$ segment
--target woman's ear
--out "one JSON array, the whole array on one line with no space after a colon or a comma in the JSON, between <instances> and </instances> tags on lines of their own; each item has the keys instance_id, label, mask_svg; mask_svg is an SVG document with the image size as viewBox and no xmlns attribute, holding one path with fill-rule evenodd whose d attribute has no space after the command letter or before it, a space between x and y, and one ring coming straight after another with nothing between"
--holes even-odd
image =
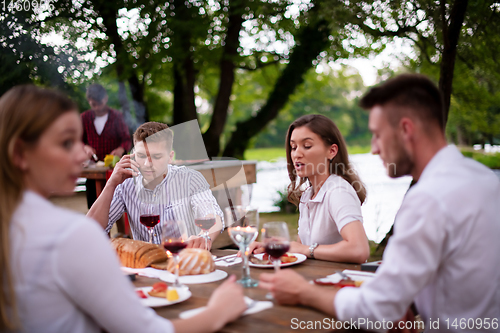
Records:
<instances>
[{"instance_id":1,"label":"woman's ear","mask_svg":"<svg viewBox=\"0 0 500 333\"><path fill-rule=\"evenodd\" d=\"M25 156L26 144L21 140L19 139L18 138L14 144L13 155L13 164L17 167L23 171L27 171L29 168L29 164Z\"/></svg>"},{"instance_id":2,"label":"woman's ear","mask_svg":"<svg viewBox=\"0 0 500 333\"><path fill-rule=\"evenodd\" d=\"M334 158L337 154L338 152L338 145L336 144L332 144L329 149L328 154L328 159L330 160Z\"/></svg>"}]
</instances>

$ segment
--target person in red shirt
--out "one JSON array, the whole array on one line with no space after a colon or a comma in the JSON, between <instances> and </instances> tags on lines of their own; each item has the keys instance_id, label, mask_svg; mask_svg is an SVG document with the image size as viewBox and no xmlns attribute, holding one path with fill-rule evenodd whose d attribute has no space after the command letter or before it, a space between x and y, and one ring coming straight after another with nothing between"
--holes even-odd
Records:
<instances>
[{"instance_id":1,"label":"person in red shirt","mask_svg":"<svg viewBox=\"0 0 500 333\"><path fill-rule=\"evenodd\" d=\"M115 155L120 157L131 148L131 140L129 131L120 112L114 110L107 106L108 96L104 87L99 84L92 84L87 89L86 96L91 109L86 111L81 114L81 118L83 126L83 134L84 150L90 159L95 153L98 159L102 161L107 154ZM88 208L90 208L96 199L95 180L88 179L86 183L86 188Z\"/></svg>"}]
</instances>

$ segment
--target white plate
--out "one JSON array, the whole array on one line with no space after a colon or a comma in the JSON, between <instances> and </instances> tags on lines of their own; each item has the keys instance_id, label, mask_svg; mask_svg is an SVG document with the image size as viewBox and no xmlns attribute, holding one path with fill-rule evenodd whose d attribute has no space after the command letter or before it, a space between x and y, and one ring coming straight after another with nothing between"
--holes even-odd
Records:
<instances>
[{"instance_id":1,"label":"white plate","mask_svg":"<svg viewBox=\"0 0 500 333\"><path fill-rule=\"evenodd\" d=\"M179 278L180 283L185 284L197 284L208 283L218 281L226 278L228 274L224 271L220 270L216 270L208 274L193 275L181 276ZM136 269L125 267L121 267L122 271L129 273L135 273L140 275L149 277L153 278L157 278L166 282L174 283L175 279L175 275L165 270L160 270L149 267L142 269Z\"/></svg>"},{"instance_id":2,"label":"white plate","mask_svg":"<svg viewBox=\"0 0 500 333\"><path fill-rule=\"evenodd\" d=\"M216 270L208 274L191 275L181 276L179 278L179 282L182 284L200 284L213 282L221 280L227 277L228 273L224 271L220 270ZM166 272L158 277L165 282L174 283L175 279L175 275L167 271L163 271Z\"/></svg>"},{"instance_id":3,"label":"white plate","mask_svg":"<svg viewBox=\"0 0 500 333\"><path fill-rule=\"evenodd\" d=\"M169 301L165 298L149 296L148 292L152 290L152 287L143 287L141 288L136 288L136 290L142 290L147 297L148 298L140 298L142 304L149 307L157 307L166 306L182 302L186 300L191 297L191 293L189 288L178 288L177 291L179 295L179 299L175 301Z\"/></svg>"},{"instance_id":4,"label":"white plate","mask_svg":"<svg viewBox=\"0 0 500 333\"><path fill-rule=\"evenodd\" d=\"M290 253L288 254L293 255L298 258L295 262L285 263L281 263L281 267L286 267L294 265L299 264L305 261L307 258L305 255L297 253ZM249 260L249 264L251 267L264 268L274 268L273 264L255 264L250 261ZM263 259L264 252L260 254L253 255L259 259Z\"/></svg>"}]
</instances>

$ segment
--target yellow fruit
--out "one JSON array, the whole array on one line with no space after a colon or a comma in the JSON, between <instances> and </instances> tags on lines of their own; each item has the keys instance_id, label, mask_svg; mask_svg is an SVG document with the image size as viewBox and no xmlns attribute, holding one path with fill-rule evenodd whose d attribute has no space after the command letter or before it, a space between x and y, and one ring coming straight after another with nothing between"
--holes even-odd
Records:
<instances>
[{"instance_id":1,"label":"yellow fruit","mask_svg":"<svg viewBox=\"0 0 500 333\"><path fill-rule=\"evenodd\" d=\"M354 281L355 283L355 287L360 287L363 283L365 281Z\"/></svg>"},{"instance_id":2,"label":"yellow fruit","mask_svg":"<svg viewBox=\"0 0 500 333\"><path fill-rule=\"evenodd\" d=\"M177 290L172 288L168 288L167 292L166 297L168 301L175 301L179 299L179 296Z\"/></svg>"}]
</instances>

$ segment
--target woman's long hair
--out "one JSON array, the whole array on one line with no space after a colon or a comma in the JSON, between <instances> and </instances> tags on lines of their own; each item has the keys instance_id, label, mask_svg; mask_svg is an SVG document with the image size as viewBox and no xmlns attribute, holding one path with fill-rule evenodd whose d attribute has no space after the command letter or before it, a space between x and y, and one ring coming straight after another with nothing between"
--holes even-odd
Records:
<instances>
[{"instance_id":1,"label":"woman's long hair","mask_svg":"<svg viewBox=\"0 0 500 333\"><path fill-rule=\"evenodd\" d=\"M289 177L291 182L288 188L288 201L298 206L302 192L301 187L307 180L307 178L297 179L295 168L291 156L291 147L290 142L293 129L305 126L320 137L326 146L330 146L335 143L338 147L338 151L336 155L329 163L329 173L339 175L349 183L355 190L362 204L366 198L366 190L364 185L349 161L346 144L338 128L332 120L322 115L311 114L303 116L294 121L289 127L286 138L286 146L287 166Z\"/></svg>"},{"instance_id":2,"label":"woman's long hair","mask_svg":"<svg viewBox=\"0 0 500 333\"><path fill-rule=\"evenodd\" d=\"M31 85L13 87L0 98L0 243L0 331L17 329L20 325L18 316L11 259L9 235L10 231L10 221L15 210L21 201L24 188L22 171L13 163L16 146L21 142L27 145L34 146L42 134L58 117L66 112L77 110L76 105L62 94L52 90L44 89Z\"/></svg>"}]
</instances>

